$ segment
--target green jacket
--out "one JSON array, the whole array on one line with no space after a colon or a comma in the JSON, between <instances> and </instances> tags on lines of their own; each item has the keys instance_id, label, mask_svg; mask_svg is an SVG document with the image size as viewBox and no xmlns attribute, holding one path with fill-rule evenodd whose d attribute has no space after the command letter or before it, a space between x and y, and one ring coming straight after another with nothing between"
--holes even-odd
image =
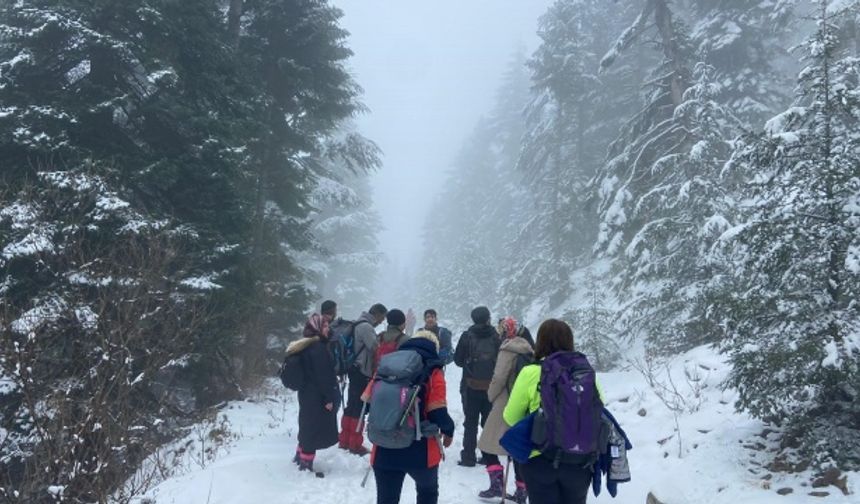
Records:
<instances>
[{"instance_id":1,"label":"green jacket","mask_svg":"<svg viewBox=\"0 0 860 504\"><path fill-rule=\"evenodd\" d=\"M532 364L522 368L510 393L509 399L503 413L503 418L508 425L512 426L541 407L541 398L538 389L541 373L541 364ZM599 383L595 378L595 382L601 401L605 403L604 394ZM533 457L541 453L534 449L529 457Z\"/></svg>"}]
</instances>

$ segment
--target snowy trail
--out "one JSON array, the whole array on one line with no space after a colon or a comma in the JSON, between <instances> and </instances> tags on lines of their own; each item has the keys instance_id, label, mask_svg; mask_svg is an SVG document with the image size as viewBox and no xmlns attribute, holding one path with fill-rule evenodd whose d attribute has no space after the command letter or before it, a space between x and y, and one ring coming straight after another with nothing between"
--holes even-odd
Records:
<instances>
[{"instance_id":1,"label":"snowy trail","mask_svg":"<svg viewBox=\"0 0 860 504\"><path fill-rule=\"evenodd\" d=\"M599 497L590 496L589 502L644 504L650 491L666 504L793 504L815 502L858 504L858 495L844 496L834 487L816 489L800 486L807 478L774 474L769 482L755 459L764 455L743 446L769 442L759 436L762 424L732 411L733 393L721 391L718 386L726 370L720 358L702 347L675 361L673 372L676 384L691 402L702 402L699 410L680 419L682 458L677 457L679 449L673 416L636 371L599 374L609 407L630 436L635 448L629 453L633 480L620 486L618 496L613 499L603 490ZM375 504L375 482L371 473L365 488L359 487L369 461L335 448L319 451L315 465L327 475L323 480L299 471L290 461L295 447L297 407L293 394L273 384L268 395L257 401L232 402L220 415L227 419L233 439L206 465L189 462L184 474L169 478L146 494L158 504L331 503ZM489 483L482 467L458 467L463 415L457 390L461 371L455 367L447 372L449 408L458 426L457 437L440 469L440 504L481 503L476 493ZM684 368L701 371L701 401L695 399L695 388L683 379ZM414 487L407 477L401 503L415 502ZM860 474L849 474L849 487L856 489ZM777 495L776 489L791 487L794 493L786 496ZM813 490L830 493L825 499L808 496ZM196 434L179 443L192 447Z\"/></svg>"}]
</instances>

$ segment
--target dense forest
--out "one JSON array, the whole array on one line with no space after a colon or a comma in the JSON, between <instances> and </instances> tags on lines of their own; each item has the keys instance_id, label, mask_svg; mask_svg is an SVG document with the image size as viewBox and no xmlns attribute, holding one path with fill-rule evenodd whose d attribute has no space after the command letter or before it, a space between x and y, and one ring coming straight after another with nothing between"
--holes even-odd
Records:
<instances>
[{"instance_id":1,"label":"dense forest","mask_svg":"<svg viewBox=\"0 0 860 504\"><path fill-rule=\"evenodd\" d=\"M374 233L380 226L368 177L382 165L382 151L355 126L363 91L347 69L351 51L339 8L326 0L5 0L0 9L0 500L53 503L57 486L68 502L105 502L141 461L209 409L242 396L273 374L285 348L320 298L336 298L342 315L353 317L373 301L375 279L385 260ZM860 0L556 0L539 21L539 46L531 54L515 53L498 85L496 102L465 141L424 226L425 250L410 303L435 307L446 319L466 321L473 306L487 303L494 313L532 322L554 314L573 322L580 344L603 370L624 363L622 348L643 347L649 359L661 360L705 344L720 348L734 368L726 385L739 391L737 407L778 428L787 464L860 469L860 54Z\"/></svg>"}]
</instances>

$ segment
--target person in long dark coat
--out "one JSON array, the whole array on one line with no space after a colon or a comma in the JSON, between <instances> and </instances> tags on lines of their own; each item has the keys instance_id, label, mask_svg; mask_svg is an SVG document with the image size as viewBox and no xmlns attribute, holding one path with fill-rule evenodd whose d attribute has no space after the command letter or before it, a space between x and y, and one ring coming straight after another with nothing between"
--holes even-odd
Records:
<instances>
[{"instance_id":1,"label":"person in long dark coat","mask_svg":"<svg viewBox=\"0 0 860 504\"><path fill-rule=\"evenodd\" d=\"M329 337L329 323L331 319L328 315L313 314L307 321L302 338L290 344L287 350L288 354L300 352L303 372L303 386L298 390L299 412L299 424L298 445L295 460L301 470L313 470L313 463L317 449L325 449L338 443L337 417L339 394L333 359L328 349Z\"/></svg>"}]
</instances>

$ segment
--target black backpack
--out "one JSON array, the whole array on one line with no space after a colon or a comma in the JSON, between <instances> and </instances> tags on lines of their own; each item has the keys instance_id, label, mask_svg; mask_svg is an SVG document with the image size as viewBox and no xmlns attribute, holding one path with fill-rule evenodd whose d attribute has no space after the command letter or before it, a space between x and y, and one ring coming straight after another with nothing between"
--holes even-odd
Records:
<instances>
[{"instance_id":1,"label":"black backpack","mask_svg":"<svg viewBox=\"0 0 860 504\"><path fill-rule=\"evenodd\" d=\"M512 390L514 384L521 370L526 366L535 363L533 356L533 354L517 354L514 363L514 365L508 377L506 384L506 388L509 394Z\"/></svg>"},{"instance_id":2,"label":"black backpack","mask_svg":"<svg viewBox=\"0 0 860 504\"><path fill-rule=\"evenodd\" d=\"M304 380L304 372L301 357L301 352L297 352L286 356L282 365L279 373L282 383L286 388L297 391L303 386Z\"/></svg>"},{"instance_id":3,"label":"black backpack","mask_svg":"<svg viewBox=\"0 0 860 504\"><path fill-rule=\"evenodd\" d=\"M493 376L496 362L501 342L498 337L491 336L480 338L473 333L469 331L469 355L466 361L465 367L467 384L473 389L486 390Z\"/></svg>"}]
</instances>

